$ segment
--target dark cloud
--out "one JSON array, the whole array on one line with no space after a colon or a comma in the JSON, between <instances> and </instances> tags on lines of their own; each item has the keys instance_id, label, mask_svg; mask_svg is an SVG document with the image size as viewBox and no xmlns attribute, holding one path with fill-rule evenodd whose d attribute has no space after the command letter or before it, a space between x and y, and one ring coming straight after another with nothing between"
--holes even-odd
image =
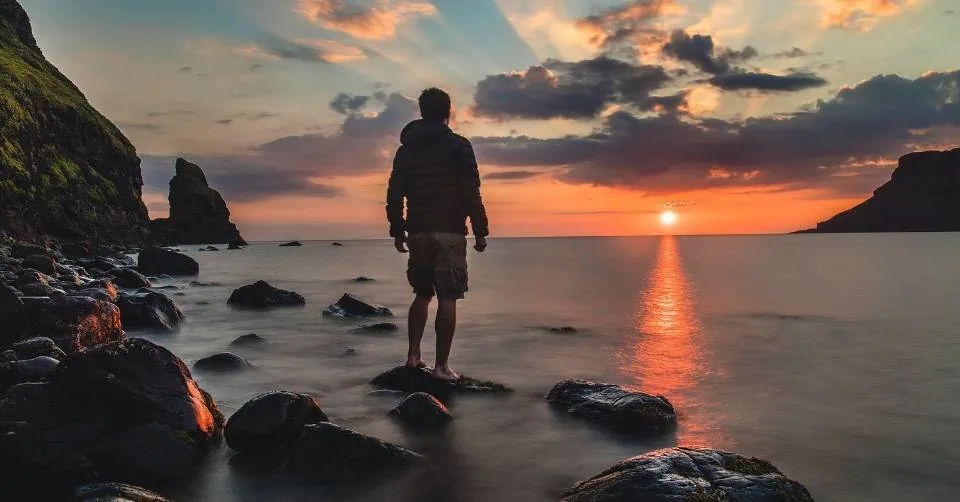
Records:
<instances>
[{"instance_id":1,"label":"dark cloud","mask_svg":"<svg viewBox=\"0 0 960 502\"><path fill-rule=\"evenodd\" d=\"M183 66L177 71L180 73L188 73L193 71L193 68L189 66Z\"/></svg>"},{"instance_id":2,"label":"dark cloud","mask_svg":"<svg viewBox=\"0 0 960 502\"><path fill-rule=\"evenodd\" d=\"M653 192L668 193L698 188L783 185L792 188L830 188L838 192L862 194L889 174L879 166L913 149L927 137L942 141L942 131L960 126L960 70L948 73L929 73L912 81L896 75L879 75L850 88L842 88L833 99L818 101L805 111L736 122L717 119L692 121L673 115L639 118L620 111L610 116L596 134L553 139L516 138L475 138L481 162L505 166L556 166L565 168L557 177L569 182L633 188Z\"/></svg>"},{"instance_id":3,"label":"dark cloud","mask_svg":"<svg viewBox=\"0 0 960 502\"><path fill-rule=\"evenodd\" d=\"M337 42L321 40L315 41L292 41L273 35L266 35L250 49L254 53L260 52L273 57L310 63L337 63L365 58L372 54L370 50Z\"/></svg>"},{"instance_id":4,"label":"dark cloud","mask_svg":"<svg viewBox=\"0 0 960 502\"><path fill-rule=\"evenodd\" d=\"M391 93L386 97L384 110L374 115L361 115L356 113L348 115L342 126L342 136L349 137L366 138L398 135L402 127L417 116L419 108L416 100L408 98L400 93Z\"/></svg>"},{"instance_id":5,"label":"dark cloud","mask_svg":"<svg viewBox=\"0 0 960 502\"><path fill-rule=\"evenodd\" d=\"M515 181L523 180L538 176L542 174L541 172L520 170L513 171L503 171L490 173L485 175L483 179L492 180Z\"/></svg>"},{"instance_id":6,"label":"dark cloud","mask_svg":"<svg viewBox=\"0 0 960 502\"><path fill-rule=\"evenodd\" d=\"M258 63L254 63L249 66L249 71L254 72L264 69L266 67L262 64Z\"/></svg>"},{"instance_id":7,"label":"dark cloud","mask_svg":"<svg viewBox=\"0 0 960 502\"><path fill-rule=\"evenodd\" d=\"M576 62L565 62L550 58L541 65L532 66L522 73L499 74L489 76L477 84L474 97L476 115L501 119L514 118L539 119L561 118L584 119L596 117L607 105L617 103L628 104L643 110L652 110L651 94L672 80L661 66L638 65L604 56Z\"/></svg>"},{"instance_id":8,"label":"dark cloud","mask_svg":"<svg viewBox=\"0 0 960 502\"><path fill-rule=\"evenodd\" d=\"M216 121L217 124L224 125L224 126L232 124L235 120L236 119L229 118L227 119L221 119Z\"/></svg>"},{"instance_id":9,"label":"dark cloud","mask_svg":"<svg viewBox=\"0 0 960 502\"><path fill-rule=\"evenodd\" d=\"M956 16L960 16L960 13L952 9L948 9L942 12L945 15Z\"/></svg>"},{"instance_id":10,"label":"dark cloud","mask_svg":"<svg viewBox=\"0 0 960 502\"><path fill-rule=\"evenodd\" d=\"M656 25L656 21L665 14L677 8L677 0L630 0L620 5L602 10L577 21L576 26L582 31L588 34L592 43L601 47L612 49L620 45L626 45L634 47L652 44L663 38L664 34Z\"/></svg>"},{"instance_id":11,"label":"dark cloud","mask_svg":"<svg viewBox=\"0 0 960 502\"><path fill-rule=\"evenodd\" d=\"M329 104L330 109L331 109L342 115L348 115L362 110L367 104L371 97L362 95L352 95L345 93L339 93Z\"/></svg>"},{"instance_id":12,"label":"dark cloud","mask_svg":"<svg viewBox=\"0 0 960 502\"><path fill-rule=\"evenodd\" d=\"M754 90L776 92L787 92L796 91L823 86L829 84L826 80L814 74L808 73L794 73L782 76L763 73L749 72L734 72L714 76L709 79L709 83L723 90Z\"/></svg>"},{"instance_id":13,"label":"dark cloud","mask_svg":"<svg viewBox=\"0 0 960 502\"><path fill-rule=\"evenodd\" d=\"M799 58L806 57L811 55L811 53L796 47L794 47L788 50L784 50L770 55L771 57L776 58L788 59L795 58Z\"/></svg>"}]
</instances>

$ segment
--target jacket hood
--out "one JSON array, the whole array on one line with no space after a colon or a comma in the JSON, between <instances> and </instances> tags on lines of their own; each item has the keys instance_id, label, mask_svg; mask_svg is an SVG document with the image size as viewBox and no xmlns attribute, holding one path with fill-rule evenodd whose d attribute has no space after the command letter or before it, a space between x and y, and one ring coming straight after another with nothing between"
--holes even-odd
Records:
<instances>
[{"instance_id":1,"label":"jacket hood","mask_svg":"<svg viewBox=\"0 0 960 502\"><path fill-rule=\"evenodd\" d=\"M406 125L402 131L400 137L401 144L409 146L432 143L451 131L449 127L442 122L421 119L417 119Z\"/></svg>"}]
</instances>

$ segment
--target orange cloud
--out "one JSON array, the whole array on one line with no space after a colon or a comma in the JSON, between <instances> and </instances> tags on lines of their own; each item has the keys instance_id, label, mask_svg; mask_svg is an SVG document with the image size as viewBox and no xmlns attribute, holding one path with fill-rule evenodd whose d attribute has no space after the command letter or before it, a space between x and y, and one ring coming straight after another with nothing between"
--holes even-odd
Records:
<instances>
[{"instance_id":1,"label":"orange cloud","mask_svg":"<svg viewBox=\"0 0 960 502\"><path fill-rule=\"evenodd\" d=\"M375 4L370 6L363 6L347 4L342 0L298 0L295 10L306 16L309 20L325 28L347 33L359 39L387 39L395 36L398 26L413 17L434 15L438 12L433 4L420 0L377 0Z\"/></svg>"},{"instance_id":2,"label":"orange cloud","mask_svg":"<svg viewBox=\"0 0 960 502\"><path fill-rule=\"evenodd\" d=\"M665 30L659 21L665 17L682 14L687 10L675 0L634 0L624 5L606 10L578 20L576 26L596 46L603 47L626 42L636 47L642 55L650 49L661 45L666 39Z\"/></svg>"},{"instance_id":3,"label":"orange cloud","mask_svg":"<svg viewBox=\"0 0 960 502\"><path fill-rule=\"evenodd\" d=\"M870 31L881 19L898 15L906 10L919 4L921 0L817 0L821 7L821 25L825 28L836 28L851 29L861 31Z\"/></svg>"}]
</instances>

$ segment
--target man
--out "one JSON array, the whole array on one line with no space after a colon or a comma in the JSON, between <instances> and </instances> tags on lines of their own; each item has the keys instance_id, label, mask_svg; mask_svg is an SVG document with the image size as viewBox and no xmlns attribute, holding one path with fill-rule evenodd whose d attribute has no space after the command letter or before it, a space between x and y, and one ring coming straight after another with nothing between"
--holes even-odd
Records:
<instances>
[{"instance_id":1,"label":"man","mask_svg":"<svg viewBox=\"0 0 960 502\"><path fill-rule=\"evenodd\" d=\"M409 344L406 366L416 368L425 367L421 359L420 346L428 315L428 308L434 296L439 297L435 327L437 336L435 366L431 373L437 378L454 382L460 376L449 367L448 360L455 332L457 302L467 290L466 236L467 232L465 221L469 217L475 238L474 248L479 252L486 250L487 219L480 192L480 179L477 164L470 141L449 129L452 105L449 94L437 88L423 90L418 100L422 118L408 124L401 132L401 145L395 157L388 187L386 212L397 251L409 254L407 276L416 296L409 310L408 329ZM406 220L404 216L404 198L406 202Z\"/></svg>"}]
</instances>

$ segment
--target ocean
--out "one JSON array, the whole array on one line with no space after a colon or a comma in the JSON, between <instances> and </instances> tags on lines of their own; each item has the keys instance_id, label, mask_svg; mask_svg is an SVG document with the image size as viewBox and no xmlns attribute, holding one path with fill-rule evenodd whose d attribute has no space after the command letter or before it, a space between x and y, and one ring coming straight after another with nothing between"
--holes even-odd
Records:
<instances>
[{"instance_id":1,"label":"ocean","mask_svg":"<svg viewBox=\"0 0 960 502\"><path fill-rule=\"evenodd\" d=\"M199 286L186 278L161 282L188 318L178 333L127 332L165 345L188 363L223 350L238 336L254 332L270 341L269 346L235 350L257 367L251 372L228 374L193 373L228 416L254 395L274 389L314 394L334 422L426 454L432 461L408 472L333 486L242 466L225 445L208 457L191 478L161 492L182 501L556 501L563 490L627 457L674 445L705 445L767 459L808 488L818 502L955 500L960 483L960 364L960 234L885 234L881 235L782 235L778 236L492 239L486 254L469 253L470 291L459 309L459 324L451 365L463 374L507 384L516 391L505 397L463 396L448 404L456 421L441 433L407 432L385 415L397 398L370 395L369 379L403 361L406 352L405 313L412 296L405 279L405 258L386 241L305 242L303 247L278 247L277 243L255 243L241 251L197 252L200 246L180 247L200 263ZM626 438L551 409L542 398L554 384L569 377L624 384L667 397L679 411L677 433L653 439ZM361 322L322 318L321 311L347 291L392 308L402 332L363 335L352 330ZM234 288L262 279L305 296L307 307L257 311L232 309L225 302ZM432 313L424 341L425 358L433 358ZM354 283L356 276L374 277L375 282ZM547 328L567 326L577 332L554 332ZM347 346L356 349L354 357L341 355Z\"/></svg>"}]
</instances>

